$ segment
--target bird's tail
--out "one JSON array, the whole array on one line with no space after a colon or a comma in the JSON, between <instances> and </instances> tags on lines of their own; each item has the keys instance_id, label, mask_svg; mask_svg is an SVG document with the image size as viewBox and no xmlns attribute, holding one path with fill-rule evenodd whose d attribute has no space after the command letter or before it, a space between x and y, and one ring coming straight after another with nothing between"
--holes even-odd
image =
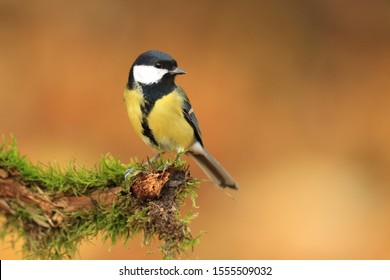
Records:
<instances>
[{"instance_id":1,"label":"bird's tail","mask_svg":"<svg viewBox=\"0 0 390 280\"><path fill-rule=\"evenodd\" d=\"M199 142L196 142L187 153L192 156L201 168L213 183L218 186L223 188L228 187L234 189L238 189L238 186L232 177L217 160L208 153Z\"/></svg>"}]
</instances>

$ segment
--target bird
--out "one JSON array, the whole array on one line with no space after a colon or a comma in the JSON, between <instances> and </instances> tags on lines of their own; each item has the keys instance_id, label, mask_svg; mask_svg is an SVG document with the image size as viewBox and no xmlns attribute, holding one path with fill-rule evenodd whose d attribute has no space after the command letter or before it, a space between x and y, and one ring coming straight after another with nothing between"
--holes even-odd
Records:
<instances>
[{"instance_id":1,"label":"bird","mask_svg":"<svg viewBox=\"0 0 390 280\"><path fill-rule=\"evenodd\" d=\"M183 89L175 83L175 77L186 73L183 69L179 68L176 60L165 52L157 50L149 50L139 55L131 66L126 87L124 91L124 99L129 119L136 133L146 144L158 152L156 157L166 152L175 152L179 154L185 153L193 158L208 177L210 181L220 188L227 188L238 189L237 183L221 164L204 148L201 133L197 119L188 97Z\"/></svg>"}]
</instances>

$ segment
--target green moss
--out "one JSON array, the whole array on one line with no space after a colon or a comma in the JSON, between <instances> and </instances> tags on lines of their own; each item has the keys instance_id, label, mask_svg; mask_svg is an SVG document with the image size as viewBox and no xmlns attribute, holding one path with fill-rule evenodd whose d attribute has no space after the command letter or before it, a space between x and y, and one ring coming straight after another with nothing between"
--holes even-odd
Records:
<instances>
[{"instance_id":1,"label":"green moss","mask_svg":"<svg viewBox=\"0 0 390 280\"><path fill-rule=\"evenodd\" d=\"M95 168L90 169L77 165L75 159L62 168L57 164L33 164L24 156L20 155L15 140L8 144L4 139L0 149L0 169L4 170L10 178L19 182L34 193L42 194L49 198L57 198L63 196L89 196L96 191L101 191L120 186L121 190L114 201L109 205L96 202L92 208L78 211L66 212L57 207L53 208L53 213L48 213L33 204L22 203L4 198L13 212L5 214L1 228L0 237L12 236L14 240L21 238L24 242L22 252L25 258L32 259L60 259L73 258L78 251L79 246L83 241L88 240L102 233L103 240L107 240L113 245L119 241L126 243L132 240L136 236L141 234L143 238L143 245L149 245L158 239L159 251L165 259L176 258L199 243L199 235L193 238L189 226L190 222L196 215L189 212L181 216L180 209L189 198L195 208L196 193L199 182L191 177L185 162L177 158L172 161L160 158L147 165L143 165L137 162L130 164L124 164L109 154L102 156ZM141 178L147 174L169 172L170 176L169 180L164 186L161 194L157 199L140 200L131 195L130 186L135 182L135 178ZM132 176L125 180L124 175L127 168L134 168Z\"/></svg>"}]
</instances>

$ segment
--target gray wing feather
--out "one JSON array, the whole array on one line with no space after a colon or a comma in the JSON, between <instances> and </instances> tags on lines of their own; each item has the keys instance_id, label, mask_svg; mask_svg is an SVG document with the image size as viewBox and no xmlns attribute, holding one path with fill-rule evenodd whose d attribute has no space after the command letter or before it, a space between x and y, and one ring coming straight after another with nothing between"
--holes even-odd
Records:
<instances>
[{"instance_id":1,"label":"gray wing feather","mask_svg":"<svg viewBox=\"0 0 390 280\"><path fill-rule=\"evenodd\" d=\"M202 138L200 130L198 121L188 98L183 89L181 89L178 85L177 89L178 93L184 98L184 102L182 106L183 113L185 118L194 130L195 137L198 142L203 146Z\"/></svg>"}]
</instances>

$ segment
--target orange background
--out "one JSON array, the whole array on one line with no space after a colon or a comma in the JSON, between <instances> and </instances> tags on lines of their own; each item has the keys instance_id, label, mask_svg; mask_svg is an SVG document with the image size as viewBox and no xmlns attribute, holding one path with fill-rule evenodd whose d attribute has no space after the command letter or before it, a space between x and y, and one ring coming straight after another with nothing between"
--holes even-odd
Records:
<instances>
[{"instance_id":1,"label":"orange background","mask_svg":"<svg viewBox=\"0 0 390 280\"><path fill-rule=\"evenodd\" d=\"M93 167L100 155L109 152L126 163L132 157L143 159L154 154L134 133L127 118L122 96L131 62L142 52L149 49L162 49L174 56L188 75L178 77L178 83L186 90L197 113L206 147L235 177L241 188L239 192L233 192L236 202L208 183L201 184L198 197L199 216L192 224L193 234L206 230L200 244L188 258L219 259L390 259L390 6L388 1L288 1L103 1L26 1L0 0L0 133L16 135L20 150L33 161L65 163L76 156L78 163ZM125 246L118 244L109 252L109 246L96 239L82 246L79 259L143 259L160 258L157 254L145 255L148 249L139 247L139 239ZM7 241L0 243L0 259L19 258ZM191 160L192 173L197 177L205 176Z\"/></svg>"}]
</instances>

